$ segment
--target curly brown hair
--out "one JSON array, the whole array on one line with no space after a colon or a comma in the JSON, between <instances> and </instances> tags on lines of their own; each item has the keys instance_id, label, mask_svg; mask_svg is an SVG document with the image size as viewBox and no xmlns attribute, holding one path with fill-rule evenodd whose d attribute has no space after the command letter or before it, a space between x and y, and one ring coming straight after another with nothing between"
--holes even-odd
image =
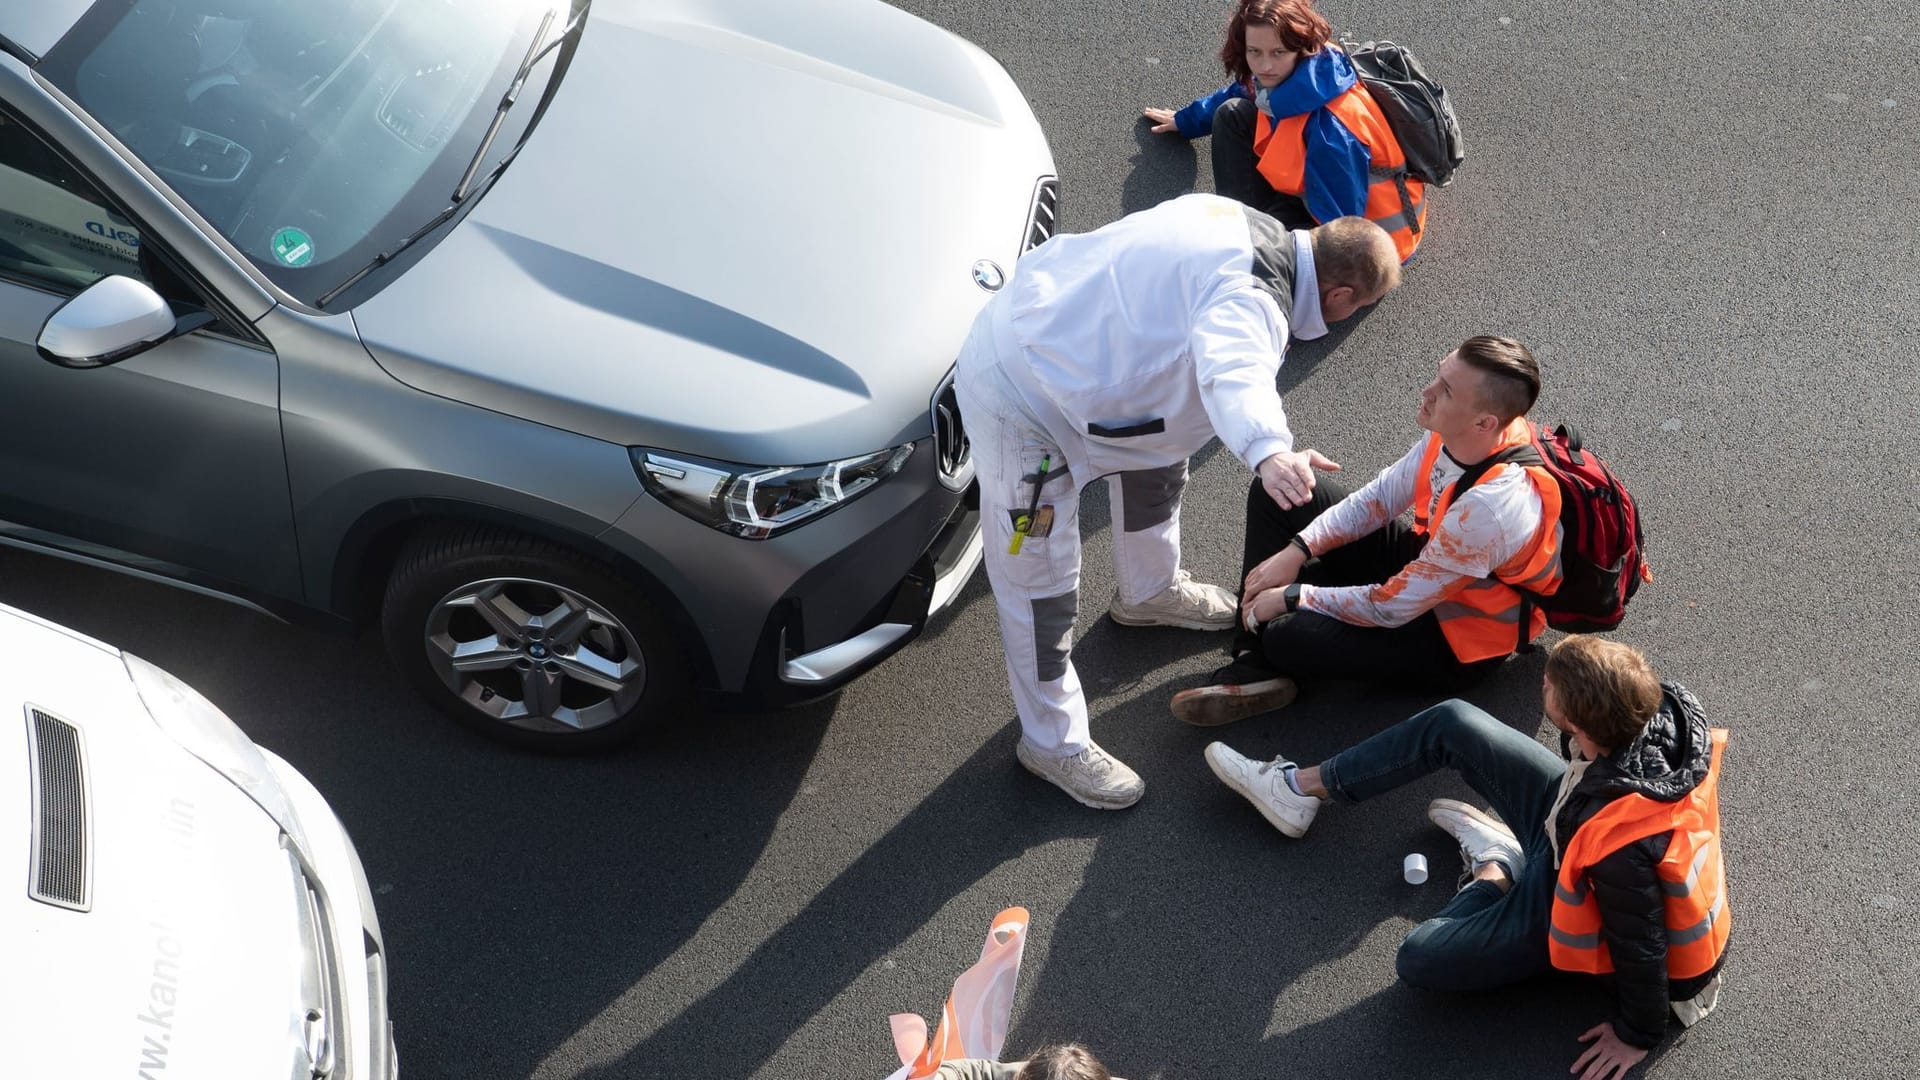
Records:
<instances>
[{"instance_id":1,"label":"curly brown hair","mask_svg":"<svg viewBox=\"0 0 1920 1080\"><path fill-rule=\"evenodd\" d=\"M1545 676L1550 681L1564 721L1576 727L1595 743L1611 752L1631 744L1659 708L1663 691L1653 668L1643 654L1629 646L1593 636L1570 635L1555 645L1546 659Z\"/></svg>"},{"instance_id":2,"label":"curly brown hair","mask_svg":"<svg viewBox=\"0 0 1920 1080\"><path fill-rule=\"evenodd\" d=\"M1313 0L1241 0L1229 22L1220 58L1227 73L1243 85L1251 80L1252 72L1245 59L1247 25L1263 25L1271 27L1277 32L1285 49L1304 56L1316 52L1331 39L1332 30L1326 19L1314 9Z\"/></svg>"}]
</instances>

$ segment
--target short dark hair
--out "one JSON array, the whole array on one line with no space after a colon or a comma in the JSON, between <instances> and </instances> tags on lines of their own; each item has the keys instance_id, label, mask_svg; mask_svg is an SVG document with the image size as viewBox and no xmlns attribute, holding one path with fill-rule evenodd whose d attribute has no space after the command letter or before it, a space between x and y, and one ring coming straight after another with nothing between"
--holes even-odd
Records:
<instances>
[{"instance_id":1,"label":"short dark hair","mask_svg":"<svg viewBox=\"0 0 1920 1080\"><path fill-rule=\"evenodd\" d=\"M1112 1080L1106 1067L1082 1045L1069 1043L1046 1047L1034 1053L1016 1075L1016 1080Z\"/></svg>"},{"instance_id":2,"label":"short dark hair","mask_svg":"<svg viewBox=\"0 0 1920 1080\"><path fill-rule=\"evenodd\" d=\"M1540 367L1535 357L1525 345L1511 338L1482 335L1467 339L1456 350L1456 356L1489 377L1483 380L1485 390L1481 405L1505 423L1526 414L1537 400L1541 385Z\"/></svg>"},{"instance_id":3,"label":"short dark hair","mask_svg":"<svg viewBox=\"0 0 1920 1080\"><path fill-rule=\"evenodd\" d=\"M1644 655L1627 645L1588 635L1570 635L1556 644L1546 657L1545 676L1552 683L1562 719L1611 752L1631 744L1658 710L1663 694L1658 678Z\"/></svg>"},{"instance_id":4,"label":"short dark hair","mask_svg":"<svg viewBox=\"0 0 1920 1080\"><path fill-rule=\"evenodd\" d=\"M1309 233L1313 261L1318 283L1322 289L1349 287L1360 297L1380 298L1400 284L1401 264L1397 249L1389 234L1375 222L1360 216L1344 216L1316 226Z\"/></svg>"},{"instance_id":5,"label":"short dark hair","mask_svg":"<svg viewBox=\"0 0 1920 1080\"><path fill-rule=\"evenodd\" d=\"M1246 84L1252 79L1252 72L1246 60L1246 28L1249 24L1270 26L1278 33L1283 48L1303 56L1315 53L1331 39L1332 31L1328 21L1314 9L1313 0L1241 0L1230 19L1220 57L1226 71L1237 83Z\"/></svg>"}]
</instances>

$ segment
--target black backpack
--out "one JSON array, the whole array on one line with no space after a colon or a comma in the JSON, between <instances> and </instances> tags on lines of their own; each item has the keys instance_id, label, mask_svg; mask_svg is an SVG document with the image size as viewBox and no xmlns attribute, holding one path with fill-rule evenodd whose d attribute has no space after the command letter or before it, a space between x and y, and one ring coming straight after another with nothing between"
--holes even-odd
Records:
<instances>
[{"instance_id":1,"label":"black backpack","mask_svg":"<svg viewBox=\"0 0 1920 1080\"><path fill-rule=\"evenodd\" d=\"M1458 165L1465 159L1461 131L1446 90L1428 75L1415 57L1406 49L1390 41L1341 44L1359 78L1381 110L1406 157L1405 175L1440 188L1449 184ZM1412 205L1403 186L1401 193L1403 205Z\"/></svg>"}]
</instances>

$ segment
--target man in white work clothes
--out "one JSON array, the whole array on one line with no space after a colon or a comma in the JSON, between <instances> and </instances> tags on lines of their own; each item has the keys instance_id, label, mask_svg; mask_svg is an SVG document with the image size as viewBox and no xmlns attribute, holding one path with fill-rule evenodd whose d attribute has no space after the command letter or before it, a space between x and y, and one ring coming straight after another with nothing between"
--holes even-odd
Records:
<instances>
[{"instance_id":1,"label":"man in white work clothes","mask_svg":"<svg viewBox=\"0 0 1920 1080\"><path fill-rule=\"evenodd\" d=\"M1316 468L1338 468L1315 450L1295 450L1277 388L1277 374L1291 338L1314 338L1398 286L1400 261L1389 234L1361 217L1342 218L1309 230L1291 230L1232 199L1197 193L1175 199L1085 234L1057 236L1023 257L1007 285L980 313L957 361L956 391L978 470L986 567L998 610L1013 695L1022 729L1016 755L1024 766L1091 808L1125 809L1145 793L1141 777L1092 741L1082 689L1070 660L1080 566L1078 503L1083 487L1101 477L1110 479L1117 589L1108 612L1120 625L1229 630L1236 625L1237 599L1230 590L1194 582L1180 566L1179 510L1189 456L1217 434L1283 508L1308 501Z\"/></svg>"}]
</instances>

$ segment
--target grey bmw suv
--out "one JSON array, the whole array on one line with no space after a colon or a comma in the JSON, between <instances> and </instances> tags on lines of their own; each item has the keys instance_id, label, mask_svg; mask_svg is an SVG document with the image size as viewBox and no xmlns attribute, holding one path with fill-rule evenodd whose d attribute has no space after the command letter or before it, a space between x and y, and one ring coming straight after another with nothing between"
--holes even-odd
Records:
<instances>
[{"instance_id":1,"label":"grey bmw suv","mask_svg":"<svg viewBox=\"0 0 1920 1080\"><path fill-rule=\"evenodd\" d=\"M395 663L424 694L468 725L546 750L599 748L677 712L692 690L713 704L780 705L827 694L909 642L979 565L970 455L950 386L952 360L973 316L1024 251L1051 233L1057 188L1045 139L1011 78L979 48L874 0L37 0L0 9L0 541L180 584L299 620L380 626Z\"/></svg>"}]
</instances>

